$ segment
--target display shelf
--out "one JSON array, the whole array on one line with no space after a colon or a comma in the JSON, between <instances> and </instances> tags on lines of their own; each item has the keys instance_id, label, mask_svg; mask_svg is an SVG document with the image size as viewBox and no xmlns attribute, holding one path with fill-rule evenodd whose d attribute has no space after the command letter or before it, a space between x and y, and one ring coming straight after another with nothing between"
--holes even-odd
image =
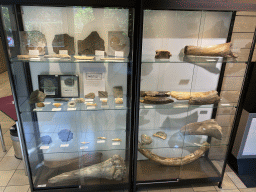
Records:
<instances>
[{"instance_id":1,"label":"display shelf","mask_svg":"<svg viewBox=\"0 0 256 192\"><path fill-rule=\"evenodd\" d=\"M35 104L29 104L29 100L27 98L20 107L21 112L66 112L85 111L93 111L112 110L127 110L126 103L126 96L123 97L123 104L117 104L115 103L115 99L112 95L108 97L107 105L102 105L102 102L101 102L99 97L94 97L96 98L92 100L88 99L84 99L87 101L84 103L76 103L76 106L72 108L68 106L68 102L58 101L54 101L54 99L52 98L46 98L44 102L45 106L46 107L38 107L37 108ZM87 106L86 103L90 103L97 104L97 106ZM61 103L61 107L55 107L53 104L56 103ZM71 99L70 97L69 102L75 100L75 98Z\"/></svg>"},{"instance_id":2,"label":"display shelf","mask_svg":"<svg viewBox=\"0 0 256 192\"><path fill-rule=\"evenodd\" d=\"M155 55L143 55L142 58L142 63L186 63L197 64L200 66L202 63L202 66L206 66L203 64L208 64L207 68L208 67L214 67L216 63L220 62L233 63L243 63L247 62L247 58L240 60L238 58L226 57L215 57L197 56L191 56L177 55L173 55L168 59L155 59Z\"/></svg>"},{"instance_id":3,"label":"display shelf","mask_svg":"<svg viewBox=\"0 0 256 192\"><path fill-rule=\"evenodd\" d=\"M24 59L19 59L16 57L11 59L11 61L14 65L15 62L20 62L41 63L128 63L129 61L129 59L128 58L120 59L120 57L113 57L95 56L94 54L95 59L91 60L76 60L72 55L70 59L54 58L46 58L43 56L39 56L38 58ZM102 60L102 58L105 58L105 60ZM106 61L106 58L110 58L108 59Z\"/></svg>"}]
</instances>

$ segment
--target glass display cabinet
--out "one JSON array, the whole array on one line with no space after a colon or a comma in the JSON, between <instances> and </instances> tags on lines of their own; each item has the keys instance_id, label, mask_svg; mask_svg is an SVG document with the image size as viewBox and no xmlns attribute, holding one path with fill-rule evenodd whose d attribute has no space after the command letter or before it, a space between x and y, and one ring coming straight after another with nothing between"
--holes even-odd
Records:
<instances>
[{"instance_id":1,"label":"glass display cabinet","mask_svg":"<svg viewBox=\"0 0 256 192\"><path fill-rule=\"evenodd\" d=\"M9 76L15 101L18 118L19 135L22 141L23 155L25 160L32 191L116 191L135 191L139 188L155 184L175 182L182 184L190 182L212 181L221 183L226 162L226 154L229 149L229 141L232 134L232 121L238 102L230 99L226 90L233 91L233 84L224 78L227 71L233 71L242 66L250 65L255 44L255 33L249 37L232 38L238 21L235 4L230 3L212 8L211 3L188 3L186 8L176 2L170 5L168 1L133 1L125 2L111 1L83 2L76 0L66 3L56 1L39 3L32 0L0 1L1 35L7 58ZM236 46L245 39L251 45L250 57ZM254 10L255 6L241 4L240 9ZM241 77L247 73L245 69Z\"/></svg>"}]
</instances>

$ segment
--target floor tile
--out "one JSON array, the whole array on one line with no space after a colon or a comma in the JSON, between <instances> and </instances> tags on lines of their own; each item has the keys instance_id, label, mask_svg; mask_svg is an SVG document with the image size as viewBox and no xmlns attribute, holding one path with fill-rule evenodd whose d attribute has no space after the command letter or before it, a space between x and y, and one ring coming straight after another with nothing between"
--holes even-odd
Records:
<instances>
[{"instance_id":1,"label":"floor tile","mask_svg":"<svg viewBox=\"0 0 256 192\"><path fill-rule=\"evenodd\" d=\"M153 190L148 190L148 192L170 192L170 189L151 189Z\"/></svg>"},{"instance_id":2,"label":"floor tile","mask_svg":"<svg viewBox=\"0 0 256 192\"><path fill-rule=\"evenodd\" d=\"M171 192L193 192L195 191L191 188L179 188L175 189L171 189Z\"/></svg>"},{"instance_id":3,"label":"floor tile","mask_svg":"<svg viewBox=\"0 0 256 192\"><path fill-rule=\"evenodd\" d=\"M14 156L15 152L14 154L14 148L12 146L6 155L7 156Z\"/></svg>"},{"instance_id":4,"label":"floor tile","mask_svg":"<svg viewBox=\"0 0 256 192\"><path fill-rule=\"evenodd\" d=\"M0 171L0 186L6 186L10 180L13 175L15 171L16 170L11 170L13 171Z\"/></svg>"},{"instance_id":5,"label":"floor tile","mask_svg":"<svg viewBox=\"0 0 256 192\"><path fill-rule=\"evenodd\" d=\"M29 185L25 185L23 186L9 186L5 188L4 192L27 192L28 191Z\"/></svg>"},{"instance_id":6,"label":"floor tile","mask_svg":"<svg viewBox=\"0 0 256 192\"><path fill-rule=\"evenodd\" d=\"M237 189L237 188L230 178L229 178L227 174L225 172L223 180L222 187L223 190L232 189Z\"/></svg>"},{"instance_id":7,"label":"floor tile","mask_svg":"<svg viewBox=\"0 0 256 192\"><path fill-rule=\"evenodd\" d=\"M13 170L17 169L18 165L20 164L20 160L16 159L15 157L11 157L5 156L0 163L0 171Z\"/></svg>"},{"instance_id":8,"label":"floor tile","mask_svg":"<svg viewBox=\"0 0 256 192\"><path fill-rule=\"evenodd\" d=\"M28 177L25 174L25 170L16 170L9 183L8 182L8 186L19 185L29 185Z\"/></svg>"},{"instance_id":9,"label":"floor tile","mask_svg":"<svg viewBox=\"0 0 256 192\"><path fill-rule=\"evenodd\" d=\"M27 192L31 192L31 191L30 187L29 187Z\"/></svg>"},{"instance_id":10,"label":"floor tile","mask_svg":"<svg viewBox=\"0 0 256 192\"><path fill-rule=\"evenodd\" d=\"M228 172L226 173L236 186L238 188L247 188L240 179L234 172Z\"/></svg>"},{"instance_id":11,"label":"floor tile","mask_svg":"<svg viewBox=\"0 0 256 192\"><path fill-rule=\"evenodd\" d=\"M8 144L8 146L12 146L12 141L10 137L11 136L3 136L6 147Z\"/></svg>"},{"instance_id":12,"label":"floor tile","mask_svg":"<svg viewBox=\"0 0 256 192\"><path fill-rule=\"evenodd\" d=\"M24 161L21 161L17 169L25 169Z\"/></svg>"},{"instance_id":13,"label":"floor tile","mask_svg":"<svg viewBox=\"0 0 256 192\"><path fill-rule=\"evenodd\" d=\"M7 128L0 128L2 129L2 133L3 135L8 131L10 130Z\"/></svg>"},{"instance_id":14,"label":"floor tile","mask_svg":"<svg viewBox=\"0 0 256 192\"><path fill-rule=\"evenodd\" d=\"M256 188L249 188L245 189L240 189L239 188L240 192L256 192Z\"/></svg>"},{"instance_id":15,"label":"floor tile","mask_svg":"<svg viewBox=\"0 0 256 192\"><path fill-rule=\"evenodd\" d=\"M3 152L1 144L0 145L0 156L1 158L5 156L7 154L9 150L12 146L8 145L7 147L6 145L6 152Z\"/></svg>"},{"instance_id":16,"label":"floor tile","mask_svg":"<svg viewBox=\"0 0 256 192\"><path fill-rule=\"evenodd\" d=\"M241 192L237 189L231 189L231 190L219 189L218 187L217 191L220 192Z\"/></svg>"},{"instance_id":17,"label":"floor tile","mask_svg":"<svg viewBox=\"0 0 256 192\"><path fill-rule=\"evenodd\" d=\"M208 191L206 192L212 191L216 191L216 190L214 186L205 186L203 187L193 187L193 189L195 192L199 192L204 191L202 192Z\"/></svg>"},{"instance_id":18,"label":"floor tile","mask_svg":"<svg viewBox=\"0 0 256 192\"><path fill-rule=\"evenodd\" d=\"M0 192L4 192L5 187L0 187Z\"/></svg>"}]
</instances>

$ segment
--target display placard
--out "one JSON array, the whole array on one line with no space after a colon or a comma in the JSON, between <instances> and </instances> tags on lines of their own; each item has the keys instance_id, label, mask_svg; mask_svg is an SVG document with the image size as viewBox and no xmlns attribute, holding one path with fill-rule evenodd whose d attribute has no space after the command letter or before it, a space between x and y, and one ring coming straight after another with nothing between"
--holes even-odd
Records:
<instances>
[{"instance_id":1,"label":"display placard","mask_svg":"<svg viewBox=\"0 0 256 192\"><path fill-rule=\"evenodd\" d=\"M60 77L61 97L79 97L79 77L76 75L61 75Z\"/></svg>"},{"instance_id":2,"label":"display placard","mask_svg":"<svg viewBox=\"0 0 256 192\"><path fill-rule=\"evenodd\" d=\"M59 80L59 76L57 75L38 75L39 89L41 91L45 93L46 95L46 97L53 98L61 97L60 96L60 91Z\"/></svg>"}]
</instances>

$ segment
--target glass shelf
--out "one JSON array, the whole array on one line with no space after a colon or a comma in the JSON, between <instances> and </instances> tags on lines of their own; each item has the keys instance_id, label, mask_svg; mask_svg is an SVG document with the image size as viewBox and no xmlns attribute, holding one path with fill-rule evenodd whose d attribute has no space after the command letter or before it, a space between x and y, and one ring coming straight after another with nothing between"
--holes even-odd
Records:
<instances>
[{"instance_id":1,"label":"glass shelf","mask_svg":"<svg viewBox=\"0 0 256 192\"><path fill-rule=\"evenodd\" d=\"M60 58L46 58L42 56L39 56L39 58L23 59L19 59L16 57L11 59L11 61L12 63L17 62L27 62L36 63L36 62L40 63L44 62L42 63L128 63L129 61L129 59L127 58L123 58L125 59L121 60L117 57L108 57L107 58L110 58L110 59L106 60L102 60L102 58L105 58L107 57L102 56L93 56L96 58L92 60L76 60L72 55L70 59ZM117 60L113 60L115 59L119 59ZM114 58L112 60L111 59L111 58Z\"/></svg>"},{"instance_id":2,"label":"glass shelf","mask_svg":"<svg viewBox=\"0 0 256 192\"><path fill-rule=\"evenodd\" d=\"M201 64L215 64L219 62L236 63L243 63L247 62L247 60L243 61L241 61L237 58L227 57L215 57L197 56L189 56L177 55L173 55L168 59L155 59L155 55L143 55L142 58L142 63L184 63ZM212 66L210 65L207 67L211 67ZM212 65L213 68L215 66L213 65Z\"/></svg>"}]
</instances>

